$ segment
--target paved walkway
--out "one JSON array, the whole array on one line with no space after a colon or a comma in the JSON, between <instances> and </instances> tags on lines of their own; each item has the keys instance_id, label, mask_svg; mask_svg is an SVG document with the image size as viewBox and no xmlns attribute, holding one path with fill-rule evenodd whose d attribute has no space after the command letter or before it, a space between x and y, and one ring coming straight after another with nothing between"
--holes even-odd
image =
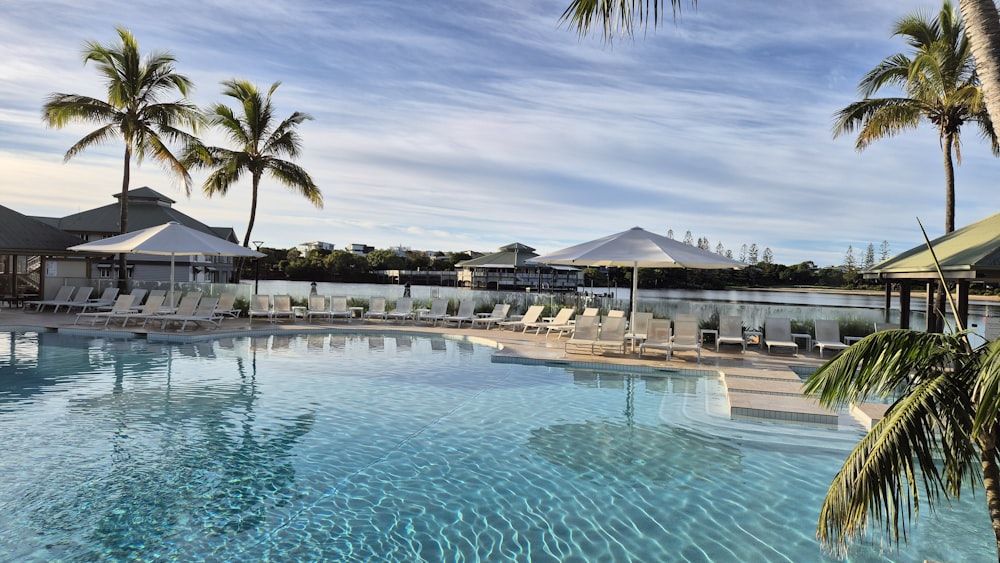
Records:
<instances>
[{"instance_id":1,"label":"paved walkway","mask_svg":"<svg viewBox=\"0 0 1000 563\"><path fill-rule=\"evenodd\" d=\"M91 326L89 319L81 318L79 324L74 324L76 313L29 312L14 308L2 308L0 312L0 329L46 329L69 333L100 335L125 332L151 340L189 342L216 338L289 332L329 331L404 331L416 333L444 333L468 338L498 347L498 355L521 359L598 365L633 366L642 371L709 371L719 373L725 384L732 418L827 426L861 423L869 427L883 415L884 407L864 404L850 413L836 413L824 408L801 394L802 379L794 369L808 373L823 363L815 351L796 354L770 355L751 346L743 354L738 346L725 346L717 353L712 343L702 346L700 363L694 351L677 351L668 363L663 352L648 353L641 359L637 353L593 355L566 351L566 338L494 329L476 329L408 322L403 323L353 320L350 324L341 320L331 323L320 321L309 324L303 319L273 323L256 319L252 323L247 319L226 319L218 329L195 328L182 333L172 329L160 330L158 326L105 328L99 324Z\"/></svg>"}]
</instances>

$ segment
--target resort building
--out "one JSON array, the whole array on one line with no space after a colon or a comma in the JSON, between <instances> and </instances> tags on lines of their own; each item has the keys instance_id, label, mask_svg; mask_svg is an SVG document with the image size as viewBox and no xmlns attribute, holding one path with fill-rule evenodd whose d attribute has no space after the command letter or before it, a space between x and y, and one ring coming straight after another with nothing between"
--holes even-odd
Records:
<instances>
[{"instance_id":1,"label":"resort building","mask_svg":"<svg viewBox=\"0 0 1000 563\"><path fill-rule=\"evenodd\" d=\"M25 299L32 299L42 295L50 297L44 293L46 279L51 280L50 287L59 288L63 277L85 277L86 273L82 261L77 260L60 269L60 258L74 254L66 248L85 242L78 237L66 233L49 225L0 205L0 300L10 305L16 305Z\"/></svg>"},{"instance_id":2,"label":"resort building","mask_svg":"<svg viewBox=\"0 0 1000 563\"><path fill-rule=\"evenodd\" d=\"M500 248L498 252L460 262L455 266L459 269L457 279L459 286L478 289L497 289L551 291L576 291L583 283L583 271L578 268L530 263L530 259L538 256L535 249L519 243L513 243Z\"/></svg>"}]
</instances>

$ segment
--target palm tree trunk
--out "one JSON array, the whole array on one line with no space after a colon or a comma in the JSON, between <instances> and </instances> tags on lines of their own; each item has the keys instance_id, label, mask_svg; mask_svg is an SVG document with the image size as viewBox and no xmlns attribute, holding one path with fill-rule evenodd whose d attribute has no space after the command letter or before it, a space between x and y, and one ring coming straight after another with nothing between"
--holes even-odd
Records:
<instances>
[{"instance_id":1,"label":"palm tree trunk","mask_svg":"<svg viewBox=\"0 0 1000 563\"><path fill-rule=\"evenodd\" d=\"M955 229L954 223L955 219L955 175L953 161L952 157L954 145L954 134L949 132L944 134L943 141L943 153L946 188L945 209L945 234L950 233Z\"/></svg>"},{"instance_id":2,"label":"palm tree trunk","mask_svg":"<svg viewBox=\"0 0 1000 563\"><path fill-rule=\"evenodd\" d=\"M986 500L996 540L998 558L1000 562L1000 469L997 464L998 455L997 444L997 436L998 428L995 423L989 427L988 431L979 436L978 440L980 448L981 462L983 473L983 481L986 492Z\"/></svg>"},{"instance_id":3,"label":"palm tree trunk","mask_svg":"<svg viewBox=\"0 0 1000 563\"><path fill-rule=\"evenodd\" d=\"M994 0L960 0L959 4L965 27L965 31L969 39L976 64L976 71L980 79L987 109L992 121L994 130L1000 137L1000 13Z\"/></svg>"},{"instance_id":4,"label":"palm tree trunk","mask_svg":"<svg viewBox=\"0 0 1000 563\"><path fill-rule=\"evenodd\" d=\"M258 199L258 190L260 178L259 172L252 175L252 194L250 214L248 224L243 243L243 246L249 248L251 233L255 222L256 210Z\"/></svg>"},{"instance_id":5,"label":"palm tree trunk","mask_svg":"<svg viewBox=\"0 0 1000 563\"><path fill-rule=\"evenodd\" d=\"M127 195L130 183L130 171L131 149L130 145L126 143L124 158L124 164L122 190L119 203L120 207L120 217L119 228L120 234L128 233L128 199ZM118 265L119 269L117 286L121 292L127 291L127 255L123 253L119 255Z\"/></svg>"}]
</instances>

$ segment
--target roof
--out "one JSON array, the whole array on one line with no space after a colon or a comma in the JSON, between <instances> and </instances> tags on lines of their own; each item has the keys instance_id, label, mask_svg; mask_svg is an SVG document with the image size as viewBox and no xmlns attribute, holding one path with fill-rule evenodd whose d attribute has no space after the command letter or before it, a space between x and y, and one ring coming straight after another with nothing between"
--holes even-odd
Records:
<instances>
[{"instance_id":1,"label":"roof","mask_svg":"<svg viewBox=\"0 0 1000 563\"><path fill-rule=\"evenodd\" d=\"M946 279L1000 279L1000 213L999 213L932 240L931 245ZM866 278L914 279L936 278L937 274L932 254L925 244L921 244L880 263L863 272Z\"/></svg>"},{"instance_id":2,"label":"roof","mask_svg":"<svg viewBox=\"0 0 1000 563\"><path fill-rule=\"evenodd\" d=\"M471 268L475 267L484 268L488 267L497 268L514 268L516 263L516 267L537 267L537 264L526 264L525 261L538 255L533 250L533 248L527 246L520 243L514 243L501 247L499 252L482 256L457 263L455 267L466 268Z\"/></svg>"},{"instance_id":3,"label":"roof","mask_svg":"<svg viewBox=\"0 0 1000 563\"><path fill-rule=\"evenodd\" d=\"M64 232L42 221L37 220L17 212L6 207L0 206L0 253L44 255L55 253L60 254L72 254L66 251L68 247L84 242L82 239Z\"/></svg>"}]
</instances>

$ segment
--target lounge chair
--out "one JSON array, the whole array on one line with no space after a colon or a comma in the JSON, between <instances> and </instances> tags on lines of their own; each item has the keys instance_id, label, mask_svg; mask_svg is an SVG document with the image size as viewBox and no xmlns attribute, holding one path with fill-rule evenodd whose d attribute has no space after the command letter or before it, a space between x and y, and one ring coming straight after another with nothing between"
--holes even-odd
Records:
<instances>
[{"instance_id":1,"label":"lounge chair","mask_svg":"<svg viewBox=\"0 0 1000 563\"><path fill-rule=\"evenodd\" d=\"M250 303L248 310L248 316L251 327L254 317L263 317L269 321L267 322L273 322L273 317L270 302L270 298L268 295L258 294L253 294Z\"/></svg>"},{"instance_id":2,"label":"lounge chair","mask_svg":"<svg viewBox=\"0 0 1000 563\"><path fill-rule=\"evenodd\" d=\"M36 300L26 301L24 305L26 309L29 305L36 305L36 312L39 312L43 310L45 306L56 306L68 302L77 288L74 286L70 286L66 285L61 287L53 298L48 300Z\"/></svg>"},{"instance_id":3,"label":"lounge chair","mask_svg":"<svg viewBox=\"0 0 1000 563\"><path fill-rule=\"evenodd\" d=\"M768 354L772 354L772 348L793 348L793 355L797 355L798 351L798 345L791 336L791 328L790 319L786 318L769 318L765 320L764 335L764 340L768 350Z\"/></svg>"},{"instance_id":4,"label":"lounge chair","mask_svg":"<svg viewBox=\"0 0 1000 563\"><path fill-rule=\"evenodd\" d=\"M580 316L599 316L600 308L598 307L589 307L584 309Z\"/></svg>"},{"instance_id":5,"label":"lounge chair","mask_svg":"<svg viewBox=\"0 0 1000 563\"><path fill-rule=\"evenodd\" d=\"M697 357L699 364L701 360L701 343L700 339L699 326L697 320L684 319L684 320L674 320L674 328L671 343L667 353L667 361L669 361L673 353L680 350L693 350L697 352Z\"/></svg>"},{"instance_id":6,"label":"lounge chair","mask_svg":"<svg viewBox=\"0 0 1000 563\"><path fill-rule=\"evenodd\" d=\"M307 308L305 315L307 322L311 324L314 317L318 317L325 318L329 321L332 317L332 313L326 304L326 298L324 295L312 294L308 297Z\"/></svg>"},{"instance_id":7,"label":"lounge chair","mask_svg":"<svg viewBox=\"0 0 1000 563\"><path fill-rule=\"evenodd\" d=\"M240 309L235 308L236 297L236 293L232 292L225 292L220 295L218 303L216 307L216 316L219 321L223 320L225 317L238 318L241 313Z\"/></svg>"},{"instance_id":8,"label":"lounge chair","mask_svg":"<svg viewBox=\"0 0 1000 563\"><path fill-rule=\"evenodd\" d=\"M420 318L423 321L430 321L434 327L438 321L443 321L448 315L447 310L449 303L448 299L444 298L436 298L432 300L430 312L422 314Z\"/></svg>"},{"instance_id":9,"label":"lounge chair","mask_svg":"<svg viewBox=\"0 0 1000 563\"><path fill-rule=\"evenodd\" d=\"M131 289L130 295L133 295L132 307L141 307L143 301L146 297L148 292L146 289L139 288Z\"/></svg>"},{"instance_id":10,"label":"lounge chair","mask_svg":"<svg viewBox=\"0 0 1000 563\"><path fill-rule=\"evenodd\" d=\"M556 317L549 323L545 325L546 333L546 339L553 331L557 332L557 338L561 339L564 334L572 334L575 329L576 320L572 318L576 310L572 308L565 308L556 313ZM578 315L576 319L584 317L592 318L596 318L599 324L600 318L597 314L591 315Z\"/></svg>"},{"instance_id":11,"label":"lounge chair","mask_svg":"<svg viewBox=\"0 0 1000 563\"><path fill-rule=\"evenodd\" d=\"M640 344L639 351L639 357L648 350L657 350L666 352L669 360L669 354L672 338L671 319L652 319L648 324L646 339Z\"/></svg>"},{"instance_id":12,"label":"lounge chair","mask_svg":"<svg viewBox=\"0 0 1000 563\"><path fill-rule=\"evenodd\" d=\"M879 332L887 330L894 330L900 328L900 324L898 323L878 322L874 322L874 328L875 332Z\"/></svg>"},{"instance_id":13,"label":"lounge chair","mask_svg":"<svg viewBox=\"0 0 1000 563\"><path fill-rule=\"evenodd\" d=\"M738 316L720 316L719 332L716 341L716 351L718 352L721 344L736 344L741 345L743 354L746 350L746 341L743 330L742 318Z\"/></svg>"},{"instance_id":14,"label":"lounge chair","mask_svg":"<svg viewBox=\"0 0 1000 563\"><path fill-rule=\"evenodd\" d=\"M624 318L625 316L625 311L621 310L609 310L607 317L616 318Z\"/></svg>"},{"instance_id":15,"label":"lounge chair","mask_svg":"<svg viewBox=\"0 0 1000 563\"><path fill-rule=\"evenodd\" d=\"M78 307L81 309L80 313L84 313L91 309L97 310L104 308L109 309L115 304L120 290L116 287L109 287L104 290L99 298L95 299L89 299L84 303L71 305L70 309Z\"/></svg>"},{"instance_id":16,"label":"lounge chair","mask_svg":"<svg viewBox=\"0 0 1000 563\"><path fill-rule=\"evenodd\" d=\"M516 330L516 328L522 328L522 332L526 332L528 324L536 323L544 310L544 305L532 305L527 310L521 319L516 320L502 321L497 324L501 330L508 328L511 330Z\"/></svg>"},{"instance_id":17,"label":"lounge chair","mask_svg":"<svg viewBox=\"0 0 1000 563\"><path fill-rule=\"evenodd\" d=\"M564 307L557 312L555 317L547 321L546 320L524 323L524 328L523 332L530 328L535 329L535 333L539 334L542 329L546 329L546 338L551 329L557 328L560 330L566 329L567 331L571 331L573 326L570 321L575 313L575 309L571 307Z\"/></svg>"},{"instance_id":18,"label":"lounge chair","mask_svg":"<svg viewBox=\"0 0 1000 563\"><path fill-rule=\"evenodd\" d=\"M59 308L65 306L68 314L72 307L84 304L88 301L93 291L93 287L82 286L78 288L71 299L69 299L61 303L49 303L54 305L54 312L58 312Z\"/></svg>"},{"instance_id":19,"label":"lounge chair","mask_svg":"<svg viewBox=\"0 0 1000 563\"><path fill-rule=\"evenodd\" d=\"M158 289L154 289L149 291L146 297L146 303L151 298L158 296L163 298L160 301L161 307L165 307L168 306L164 304L167 295L165 290ZM134 301L132 306L133 310L138 310L143 308L144 304Z\"/></svg>"},{"instance_id":20,"label":"lounge chair","mask_svg":"<svg viewBox=\"0 0 1000 563\"><path fill-rule=\"evenodd\" d=\"M180 321L181 325L178 331L182 332L185 330L187 323L192 322L196 324L200 327L204 323L208 324L215 328L219 327L219 319L216 310L219 298L203 298L199 302L195 310L189 315L164 315L161 330L165 328L167 323Z\"/></svg>"},{"instance_id":21,"label":"lounge chair","mask_svg":"<svg viewBox=\"0 0 1000 563\"><path fill-rule=\"evenodd\" d=\"M130 320L142 318L144 321L149 318L159 314L166 296L163 294L153 295L152 291L147 298L145 303L139 311L132 308L128 311L122 312L113 312L109 314L106 322L106 326L112 320L122 319L122 327L125 327Z\"/></svg>"},{"instance_id":22,"label":"lounge chair","mask_svg":"<svg viewBox=\"0 0 1000 563\"><path fill-rule=\"evenodd\" d=\"M279 319L284 318L288 318L292 320L293 324L296 322L296 316L291 304L291 299L290 295L284 294L273 296L273 303L271 320L275 322Z\"/></svg>"},{"instance_id":23,"label":"lounge chair","mask_svg":"<svg viewBox=\"0 0 1000 563\"><path fill-rule=\"evenodd\" d=\"M600 329L597 340L592 345L592 353L610 351L614 351L625 354L625 340L626 320L624 316L606 316L601 321Z\"/></svg>"},{"instance_id":24,"label":"lounge chair","mask_svg":"<svg viewBox=\"0 0 1000 563\"><path fill-rule=\"evenodd\" d=\"M143 327L151 320L161 322L161 330L165 329L166 325L173 319L178 319L183 320L184 317L188 317L194 314L201 299L201 292L195 291L184 294L176 308L167 308L167 312L162 308L159 312L144 318Z\"/></svg>"},{"instance_id":25,"label":"lounge chair","mask_svg":"<svg viewBox=\"0 0 1000 563\"><path fill-rule=\"evenodd\" d=\"M598 340L600 328L600 317L594 316L582 316L577 318L574 329L570 337L566 342L564 346L565 353L570 353L571 349L586 348L589 353L593 353L593 349L594 343Z\"/></svg>"},{"instance_id":26,"label":"lounge chair","mask_svg":"<svg viewBox=\"0 0 1000 563\"><path fill-rule=\"evenodd\" d=\"M346 318L349 324L354 316L348 305L348 298L345 296L334 296L330 298L330 316L331 320L337 318Z\"/></svg>"},{"instance_id":27,"label":"lounge chair","mask_svg":"<svg viewBox=\"0 0 1000 563\"><path fill-rule=\"evenodd\" d=\"M443 319L443 322L452 322L457 323L457 327L461 328L463 322L471 322L477 318L475 313L476 303L473 299L463 299L460 303L459 309L455 315L448 316Z\"/></svg>"},{"instance_id":28,"label":"lounge chair","mask_svg":"<svg viewBox=\"0 0 1000 563\"><path fill-rule=\"evenodd\" d=\"M632 316L628 326L626 337L631 343L631 348L634 352L637 344L642 342L646 337L649 322L653 317L653 313L649 312L635 312Z\"/></svg>"},{"instance_id":29,"label":"lounge chair","mask_svg":"<svg viewBox=\"0 0 1000 563\"><path fill-rule=\"evenodd\" d=\"M850 347L842 341L840 337L839 323L835 320L823 319L817 319L815 322L815 331L816 337L813 344L813 348L819 348L820 359L822 358L826 349L830 349L838 352Z\"/></svg>"},{"instance_id":30,"label":"lounge chair","mask_svg":"<svg viewBox=\"0 0 1000 563\"><path fill-rule=\"evenodd\" d=\"M386 297L371 297L369 300L369 305L368 309L363 316L364 319L380 319L384 321L387 320L386 301Z\"/></svg>"},{"instance_id":31,"label":"lounge chair","mask_svg":"<svg viewBox=\"0 0 1000 563\"><path fill-rule=\"evenodd\" d=\"M414 319L413 300L409 297L402 297L397 300L393 310L386 313L385 318L388 320L402 321Z\"/></svg>"},{"instance_id":32,"label":"lounge chair","mask_svg":"<svg viewBox=\"0 0 1000 563\"><path fill-rule=\"evenodd\" d=\"M477 318L472 321L471 326L473 328L484 325L487 330L491 328L495 324L505 321L510 309L510 304L496 304L488 316L482 316Z\"/></svg>"},{"instance_id":33,"label":"lounge chair","mask_svg":"<svg viewBox=\"0 0 1000 563\"><path fill-rule=\"evenodd\" d=\"M81 318L91 318L91 326L95 325L98 320L104 319L106 327L112 314L129 312L132 304L134 301L134 295L126 294L117 297L110 310L106 311L95 311L91 312L83 311L77 314L74 325L78 323Z\"/></svg>"}]
</instances>

